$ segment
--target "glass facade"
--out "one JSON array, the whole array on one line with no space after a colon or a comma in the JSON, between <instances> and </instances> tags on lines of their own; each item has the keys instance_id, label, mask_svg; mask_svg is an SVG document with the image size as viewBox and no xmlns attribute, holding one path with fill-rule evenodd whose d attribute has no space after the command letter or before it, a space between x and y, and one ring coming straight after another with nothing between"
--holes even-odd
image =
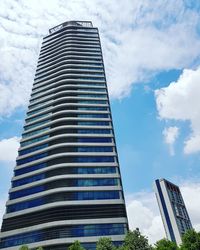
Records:
<instances>
[{"instance_id":1,"label":"glass facade","mask_svg":"<svg viewBox=\"0 0 200 250\"><path fill-rule=\"evenodd\" d=\"M44 37L40 53L32 91L17 159L6 209L1 231L0 242L0 249L17 250L22 244L27 244L32 249L42 246L45 250L60 249L66 245L66 239L72 243L75 237L81 240L85 237L89 237L89 242L84 242L84 246L88 250L94 249L98 238L102 236L111 237L116 245L120 245L123 241L128 225L114 134L105 74L98 29L93 27L91 22L71 21L63 24L50 30L50 34ZM20 233L15 230L20 229Z\"/></svg>"}]
</instances>

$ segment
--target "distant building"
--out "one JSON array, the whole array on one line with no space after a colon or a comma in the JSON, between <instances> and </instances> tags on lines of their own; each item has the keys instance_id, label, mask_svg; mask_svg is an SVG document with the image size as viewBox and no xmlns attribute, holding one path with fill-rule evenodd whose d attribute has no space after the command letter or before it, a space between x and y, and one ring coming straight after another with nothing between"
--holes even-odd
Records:
<instances>
[{"instance_id":1,"label":"distant building","mask_svg":"<svg viewBox=\"0 0 200 250\"><path fill-rule=\"evenodd\" d=\"M182 196L180 190L178 186L164 179L160 179L155 181L155 191L160 211L164 226L167 238L172 241L176 242L178 245L181 244L183 235L187 230L192 229L192 225Z\"/></svg>"}]
</instances>

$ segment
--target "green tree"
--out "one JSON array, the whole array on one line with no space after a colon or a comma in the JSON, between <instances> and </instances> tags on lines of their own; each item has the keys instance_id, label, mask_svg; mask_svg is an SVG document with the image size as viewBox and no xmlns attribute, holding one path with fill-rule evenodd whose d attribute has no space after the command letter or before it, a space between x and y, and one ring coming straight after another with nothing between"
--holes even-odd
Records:
<instances>
[{"instance_id":1,"label":"green tree","mask_svg":"<svg viewBox=\"0 0 200 250\"><path fill-rule=\"evenodd\" d=\"M75 241L71 246L69 246L68 250L85 250L81 245L79 241Z\"/></svg>"},{"instance_id":2,"label":"green tree","mask_svg":"<svg viewBox=\"0 0 200 250\"><path fill-rule=\"evenodd\" d=\"M37 250L44 250L42 249L44 248L41 247L37 248Z\"/></svg>"},{"instance_id":3,"label":"green tree","mask_svg":"<svg viewBox=\"0 0 200 250\"><path fill-rule=\"evenodd\" d=\"M195 230L189 230L183 235L182 239L182 243L180 249L181 250L199 250L200 248L200 232L196 232Z\"/></svg>"},{"instance_id":4,"label":"green tree","mask_svg":"<svg viewBox=\"0 0 200 250\"><path fill-rule=\"evenodd\" d=\"M96 250L112 250L116 249L113 244L111 238L103 237L102 238L101 237L97 243Z\"/></svg>"},{"instance_id":5,"label":"green tree","mask_svg":"<svg viewBox=\"0 0 200 250\"><path fill-rule=\"evenodd\" d=\"M24 245L20 247L19 250L29 250L28 246Z\"/></svg>"},{"instance_id":6,"label":"green tree","mask_svg":"<svg viewBox=\"0 0 200 250\"><path fill-rule=\"evenodd\" d=\"M28 246L24 245L20 247L19 250L29 250Z\"/></svg>"},{"instance_id":7,"label":"green tree","mask_svg":"<svg viewBox=\"0 0 200 250\"><path fill-rule=\"evenodd\" d=\"M130 231L127 234L125 238L125 240L122 248L120 249L127 250L150 250L153 248L149 245L148 240L148 238L144 236L140 233L139 229L137 228L136 230Z\"/></svg>"},{"instance_id":8,"label":"green tree","mask_svg":"<svg viewBox=\"0 0 200 250\"><path fill-rule=\"evenodd\" d=\"M177 250L179 249L176 244L175 242L170 241L166 239L161 239L161 240L156 242L155 247L152 249L157 250Z\"/></svg>"}]
</instances>

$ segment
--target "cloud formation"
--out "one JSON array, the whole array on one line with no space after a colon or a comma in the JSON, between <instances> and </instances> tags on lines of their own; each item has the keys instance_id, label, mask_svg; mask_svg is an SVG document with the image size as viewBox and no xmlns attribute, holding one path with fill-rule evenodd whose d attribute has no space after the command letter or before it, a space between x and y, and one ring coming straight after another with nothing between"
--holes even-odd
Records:
<instances>
[{"instance_id":1,"label":"cloud formation","mask_svg":"<svg viewBox=\"0 0 200 250\"><path fill-rule=\"evenodd\" d=\"M166 127L163 131L164 140L167 145L168 143L170 154L172 157L174 154L174 144L177 138L178 138L179 132L179 128L175 126L171 127L173 126L167 128Z\"/></svg>"},{"instance_id":2,"label":"cloud formation","mask_svg":"<svg viewBox=\"0 0 200 250\"><path fill-rule=\"evenodd\" d=\"M141 193L136 193L127 197L127 209L130 227L131 229L135 229L136 227L140 228L141 232L147 236L148 236L151 245L162 238L166 237L165 235L164 228L159 211L156 199L154 193L150 192L139 192ZM193 181L184 182L180 183L180 187L187 209L194 228L198 231L200 230L200 216L199 212L200 200L200 182Z\"/></svg>"},{"instance_id":3,"label":"cloud formation","mask_svg":"<svg viewBox=\"0 0 200 250\"><path fill-rule=\"evenodd\" d=\"M17 137L11 137L13 138L3 139L0 142L0 161L8 162L12 162L13 163L16 159L19 146L19 138Z\"/></svg>"},{"instance_id":4,"label":"cloud formation","mask_svg":"<svg viewBox=\"0 0 200 250\"><path fill-rule=\"evenodd\" d=\"M200 67L194 70L185 69L180 77L176 82L172 82L168 87L159 89L155 92L157 107L159 114L160 118L167 120L186 121L190 122L190 126L191 132L185 140L184 145L184 154L190 154L200 152L200 107L199 103L200 89Z\"/></svg>"},{"instance_id":5,"label":"cloud formation","mask_svg":"<svg viewBox=\"0 0 200 250\"><path fill-rule=\"evenodd\" d=\"M148 82L152 75L163 70L178 69L190 66L199 55L200 47L200 41L197 34L197 28L200 22L200 18L198 14L194 9L190 9L183 0L168 1L158 0L154 4L149 0L144 0L138 1L134 0L116 1L96 0L92 1L82 0L71 1L55 0L44 1L34 0L23 0L19 1L13 0L2 0L0 12L0 41L2 45L0 51L1 62L0 63L0 114L7 115L11 114L16 108L23 106L27 103L30 94L37 58L42 37L47 34L48 29L67 20L92 20L95 26L99 26L103 49L106 69L110 93L112 98L122 98L130 93L133 84L143 82Z\"/></svg>"}]
</instances>

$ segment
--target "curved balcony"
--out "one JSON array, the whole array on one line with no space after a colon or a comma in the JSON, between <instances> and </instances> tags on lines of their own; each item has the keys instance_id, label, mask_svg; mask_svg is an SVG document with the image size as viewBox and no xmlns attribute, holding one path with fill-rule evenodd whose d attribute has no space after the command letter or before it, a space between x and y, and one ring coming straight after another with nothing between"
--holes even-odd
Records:
<instances>
[{"instance_id":1,"label":"curved balcony","mask_svg":"<svg viewBox=\"0 0 200 250\"><path fill-rule=\"evenodd\" d=\"M99 97L100 98L96 97L92 97L91 95L91 97L84 95L86 96L71 96L71 92L72 91L63 91L58 93L52 94L44 97L33 99L35 100L30 100L30 105L39 103L45 101L52 99L57 99L61 97L66 97L66 93L67 94L69 95L70 93L70 96L67 96L68 99L73 99L78 101L81 100L108 100L108 98L107 97L103 98ZM82 94L81 92L80 94Z\"/></svg>"},{"instance_id":2,"label":"curved balcony","mask_svg":"<svg viewBox=\"0 0 200 250\"><path fill-rule=\"evenodd\" d=\"M88 47L94 47L99 46L100 48L100 44L99 41L93 40L89 42L87 41L82 41L75 39L72 37L70 38L63 38L62 41L56 43L49 47L44 49L40 52L40 56L47 54L53 50L54 50L64 43L65 44L67 44L71 46Z\"/></svg>"},{"instance_id":3,"label":"curved balcony","mask_svg":"<svg viewBox=\"0 0 200 250\"><path fill-rule=\"evenodd\" d=\"M71 50L68 50L70 51L65 50L65 51L54 56L50 58L44 59L39 60L38 63L37 67L44 66L50 62L57 62L59 58L60 60L61 61L64 56L70 56L75 57L86 58L88 59L98 57L96 58L101 57L101 52L78 52L74 50L75 51Z\"/></svg>"},{"instance_id":4,"label":"curved balcony","mask_svg":"<svg viewBox=\"0 0 200 250\"><path fill-rule=\"evenodd\" d=\"M49 59L47 58L54 57L56 55L58 55L63 52L65 51L69 51L86 52L101 52L101 51L100 47L93 48L95 47L90 48L86 48L70 46L65 43L64 44L59 46L59 48L56 48L50 51L45 55L40 55L39 60L39 61L42 60Z\"/></svg>"},{"instance_id":5,"label":"curved balcony","mask_svg":"<svg viewBox=\"0 0 200 250\"><path fill-rule=\"evenodd\" d=\"M102 76L100 77L105 77L105 75L103 69L98 71L99 70L91 70L79 69L81 70L76 69L72 69L68 68L70 69L66 69L58 71L55 73L42 78L43 79L39 79L35 81L34 82L34 86L36 86L41 83L43 84L48 83L52 83L50 82L55 81L61 77L69 75L70 76L78 78L86 76L87 77L97 77Z\"/></svg>"},{"instance_id":6,"label":"curved balcony","mask_svg":"<svg viewBox=\"0 0 200 250\"><path fill-rule=\"evenodd\" d=\"M51 45L54 45L58 43L65 38L68 38L76 40L85 41L98 41L99 43L98 35L94 34L96 35L87 34L89 35L85 34L80 34L66 33L62 33L61 36L55 39L54 39L51 41L44 43L43 41L42 46L41 52L42 51L43 51L47 48L51 47Z\"/></svg>"},{"instance_id":7,"label":"curved balcony","mask_svg":"<svg viewBox=\"0 0 200 250\"><path fill-rule=\"evenodd\" d=\"M63 70L78 70L83 71L85 70L98 71L96 72L104 70L103 66L97 65L93 64L95 65L78 64L69 64L71 63L65 65L61 65L55 68L43 73L37 73L34 79L35 81L44 77L46 77L50 76L54 74L58 71ZM33 86L33 90L34 92L34 88Z\"/></svg>"},{"instance_id":8,"label":"curved balcony","mask_svg":"<svg viewBox=\"0 0 200 250\"><path fill-rule=\"evenodd\" d=\"M49 68L49 66L54 65L55 68L55 64L59 63L64 64L64 61L65 63L67 58L67 60L71 59L71 61L76 60L80 61L82 64L82 61L89 61L93 63L97 62L98 63L102 63L102 56L89 56L91 57L86 56L70 55L67 56L65 55L57 59L48 63L47 63L40 65L37 66L37 70L43 69L45 68L46 70L46 67Z\"/></svg>"},{"instance_id":9,"label":"curved balcony","mask_svg":"<svg viewBox=\"0 0 200 250\"><path fill-rule=\"evenodd\" d=\"M68 59L70 57L65 57L66 59L62 60L62 61L52 65L44 68L45 69L39 69L37 68L36 72L37 76L39 74L48 73L50 71L56 70L61 66L74 64L72 65L80 65L80 64L84 66L92 66L96 67L100 66L101 67L103 66L103 62L101 61L102 62L97 62L89 59L85 60L73 59Z\"/></svg>"},{"instance_id":10,"label":"curved balcony","mask_svg":"<svg viewBox=\"0 0 200 250\"><path fill-rule=\"evenodd\" d=\"M106 84L93 85L88 83L89 84L84 83L80 83L76 82L77 83L72 83L61 80L62 81L58 81L55 83L50 84L46 86L45 86L35 89L35 91L32 91L32 94L35 96L37 94L52 90L62 86L65 86L67 89L83 91L85 90L86 91L88 90L96 92L107 92L106 88Z\"/></svg>"}]
</instances>

